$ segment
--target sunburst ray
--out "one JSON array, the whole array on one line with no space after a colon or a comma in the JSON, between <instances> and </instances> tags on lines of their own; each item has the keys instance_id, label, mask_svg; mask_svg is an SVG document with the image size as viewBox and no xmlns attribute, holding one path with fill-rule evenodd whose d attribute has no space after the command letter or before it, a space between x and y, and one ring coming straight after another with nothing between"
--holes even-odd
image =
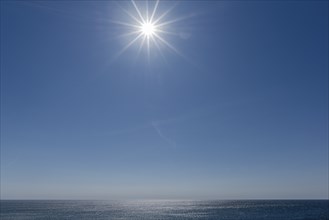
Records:
<instances>
[{"instance_id":1,"label":"sunburst ray","mask_svg":"<svg viewBox=\"0 0 329 220\"><path fill-rule=\"evenodd\" d=\"M160 6L160 1L156 0L153 4L151 8L148 1L143 11L140 7L140 4L133 0L131 0L134 9L134 13L122 8L123 12L128 15L132 22L122 21L112 21L113 23L121 25L133 30L120 36L127 36L136 35L116 56L117 57L126 51L131 46L139 41L140 42L137 51L137 57L141 54L142 49L145 48L148 60L150 60L152 47L155 46L157 50L159 50L162 56L164 56L161 50L161 45L168 48L176 54L184 57L174 46L165 39L165 35L179 36L176 32L168 31L168 26L185 19L190 16L186 16L172 19L167 19L172 11L176 7L177 3L170 7L162 13L158 15L158 10Z\"/></svg>"}]
</instances>

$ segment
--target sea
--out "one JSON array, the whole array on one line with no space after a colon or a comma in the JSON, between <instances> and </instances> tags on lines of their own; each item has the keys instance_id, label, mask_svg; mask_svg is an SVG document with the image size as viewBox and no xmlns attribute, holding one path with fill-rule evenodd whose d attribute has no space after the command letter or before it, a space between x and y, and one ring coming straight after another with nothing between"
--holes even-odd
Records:
<instances>
[{"instance_id":1,"label":"sea","mask_svg":"<svg viewBox=\"0 0 329 220\"><path fill-rule=\"evenodd\" d=\"M112 220L123 219L145 220L154 219L166 219L181 220L185 219L234 220L279 220L283 219L288 220L329 220L329 200L225 200L200 201L156 200L111 201L106 201L76 200L72 201L66 200L1 200L1 209L0 220L28 220L32 219L53 220L71 219L76 220L103 220L108 219Z\"/></svg>"}]
</instances>

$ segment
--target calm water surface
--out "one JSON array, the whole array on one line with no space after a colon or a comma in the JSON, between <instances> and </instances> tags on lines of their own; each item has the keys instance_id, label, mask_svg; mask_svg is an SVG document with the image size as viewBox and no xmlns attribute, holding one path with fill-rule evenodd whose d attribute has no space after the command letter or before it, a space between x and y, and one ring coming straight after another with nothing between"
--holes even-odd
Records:
<instances>
[{"instance_id":1,"label":"calm water surface","mask_svg":"<svg viewBox=\"0 0 329 220\"><path fill-rule=\"evenodd\" d=\"M278 220L282 219L297 220L329 220L329 200L247 200L225 201L156 201L152 200L134 201L71 201L49 200L1 200L1 220L13 219L17 220L42 219L84 219L114 219L146 219L205 219L228 220L256 220L260 219L267 220Z\"/></svg>"}]
</instances>

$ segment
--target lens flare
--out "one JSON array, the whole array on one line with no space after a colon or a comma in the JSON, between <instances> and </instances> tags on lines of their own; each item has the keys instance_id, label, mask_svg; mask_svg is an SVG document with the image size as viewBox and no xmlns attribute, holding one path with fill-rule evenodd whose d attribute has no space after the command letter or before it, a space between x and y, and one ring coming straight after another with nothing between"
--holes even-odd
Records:
<instances>
[{"instance_id":1,"label":"lens flare","mask_svg":"<svg viewBox=\"0 0 329 220\"><path fill-rule=\"evenodd\" d=\"M138 55L144 47L147 50L148 58L150 58L150 53L151 47L156 47L163 56L161 49L166 48L179 55L184 57L173 45L166 40L166 36L170 35L173 36L181 36L179 31L170 32L170 26L175 23L191 16L180 17L169 19L171 13L175 5L164 11L160 14L158 12L159 4L159 0L155 1L146 1L146 10L141 10L134 0L131 1L134 9L131 11L125 10L123 7L122 9L131 20L132 21L127 22L119 21L112 21L112 22L130 29L131 31L122 35L125 36L134 36L124 47L117 55L117 57L124 53L125 51L133 45L139 43ZM142 2L138 2L139 6ZM150 11L149 8L154 8Z\"/></svg>"}]
</instances>

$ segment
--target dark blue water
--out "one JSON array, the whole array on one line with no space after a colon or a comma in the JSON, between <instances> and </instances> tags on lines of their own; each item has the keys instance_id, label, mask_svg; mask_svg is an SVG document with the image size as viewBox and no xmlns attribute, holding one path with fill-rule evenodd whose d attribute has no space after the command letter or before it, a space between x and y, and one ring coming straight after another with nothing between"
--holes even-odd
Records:
<instances>
[{"instance_id":1,"label":"dark blue water","mask_svg":"<svg viewBox=\"0 0 329 220\"><path fill-rule=\"evenodd\" d=\"M1 200L1 220L13 219L17 220L28 219L90 219L169 219L205 219L228 220L256 220L260 219L265 220L278 220L282 219L297 220L329 220L329 200L247 200L225 201L153 201L149 200L137 201L82 201L36 200L32 201L26 200Z\"/></svg>"}]
</instances>

